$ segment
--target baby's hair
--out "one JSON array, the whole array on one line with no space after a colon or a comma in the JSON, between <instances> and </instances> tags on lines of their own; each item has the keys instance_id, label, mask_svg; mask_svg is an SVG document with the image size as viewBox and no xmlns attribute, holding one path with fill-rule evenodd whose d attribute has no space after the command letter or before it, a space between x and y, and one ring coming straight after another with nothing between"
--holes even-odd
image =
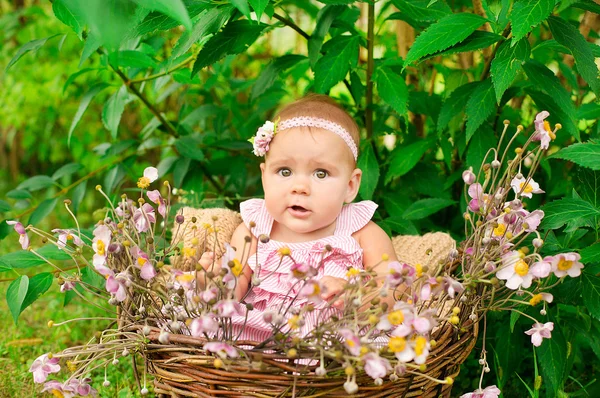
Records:
<instances>
[{"instance_id":1,"label":"baby's hair","mask_svg":"<svg viewBox=\"0 0 600 398\"><path fill-rule=\"evenodd\" d=\"M281 121L301 116L309 116L328 120L338 124L348 131L358 149L360 137L358 125L345 109L329 96L320 94L310 94L287 105L279 111L274 120L280 119Z\"/></svg>"}]
</instances>

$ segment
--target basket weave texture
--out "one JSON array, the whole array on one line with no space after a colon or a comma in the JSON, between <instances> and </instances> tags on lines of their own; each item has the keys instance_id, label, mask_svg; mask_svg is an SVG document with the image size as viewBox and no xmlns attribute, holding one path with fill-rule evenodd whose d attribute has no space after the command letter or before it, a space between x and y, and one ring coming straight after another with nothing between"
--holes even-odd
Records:
<instances>
[{"instance_id":1,"label":"basket weave texture","mask_svg":"<svg viewBox=\"0 0 600 398\"><path fill-rule=\"evenodd\" d=\"M155 392L163 396L184 397L349 397L342 386L347 379L343 369L333 361L327 369L327 377L315 376L315 370L318 366L318 354L314 352L299 352L295 360L289 360L283 352L266 353L262 350L255 350L257 342L238 341L237 346L243 354L226 368L215 368L213 356L207 354L201 347L207 342L203 338L171 334L168 346L158 342L159 332L157 328L148 337L150 341L144 352L149 372L154 375ZM470 353L477 339L477 324L468 320L469 311L461 307L461 330L447 323L441 324L431 333L437 344L431 350L426 363L426 370L421 374L407 374L392 382L386 378L381 386L374 385L373 380L363 372L358 372L356 381L360 387L354 397L449 397L452 386L431 380L457 376L461 365ZM185 246L190 246L194 238L198 239L199 251L214 251L217 257L224 253L224 243L229 242L232 234L241 221L240 215L234 211L219 208L207 209L183 208L184 224L174 224L173 240L183 240ZM398 260L413 265L420 263L434 264L447 258L450 250L457 246L448 234L437 232L418 236L395 236L392 241ZM454 305L465 306L461 303L450 302L438 309L438 315L448 312ZM191 270L193 265L180 261L180 268ZM210 225L215 232L207 233L203 226Z\"/></svg>"}]
</instances>

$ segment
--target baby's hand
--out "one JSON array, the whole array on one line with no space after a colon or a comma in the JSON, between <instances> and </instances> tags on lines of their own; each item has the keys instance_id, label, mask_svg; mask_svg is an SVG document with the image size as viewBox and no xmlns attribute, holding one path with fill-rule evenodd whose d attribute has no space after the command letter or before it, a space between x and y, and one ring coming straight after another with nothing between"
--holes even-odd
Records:
<instances>
[{"instance_id":1,"label":"baby's hand","mask_svg":"<svg viewBox=\"0 0 600 398\"><path fill-rule=\"evenodd\" d=\"M328 301L332 298L336 296L343 291L345 286L347 282L345 279L329 276L325 276L318 281L325 290L321 296L322 299ZM334 308L342 309L343 307L344 301L342 297L338 297L332 304Z\"/></svg>"},{"instance_id":2,"label":"baby's hand","mask_svg":"<svg viewBox=\"0 0 600 398\"><path fill-rule=\"evenodd\" d=\"M201 257L199 261L198 260L199 263L206 272L210 269L214 262L214 253L212 252L204 252Z\"/></svg>"}]
</instances>

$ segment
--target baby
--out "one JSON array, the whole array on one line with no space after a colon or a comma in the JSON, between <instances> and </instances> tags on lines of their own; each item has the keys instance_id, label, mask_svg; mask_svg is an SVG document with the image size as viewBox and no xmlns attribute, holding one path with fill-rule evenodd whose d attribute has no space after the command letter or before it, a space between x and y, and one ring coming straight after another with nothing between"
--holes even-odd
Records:
<instances>
[{"instance_id":1,"label":"baby","mask_svg":"<svg viewBox=\"0 0 600 398\"><path fill-rule=\"evenodd\" d=\"M301 286L288 275L303 264L317 268L315 279L319 281L323 292L322 299L329 300L344 290L349 268L372 269L380 276L387 271L387 262L381 260L386 254L389 261L396 260L391 240L371 218L378 205L370 201L351 203L357 195L361 181L362 171L356 167L359 143L359 129L351 116L329 97L322 95L310 95L284 107L276 118L276 124L268 122L260 128L253 142L255 155L266 157L260 166L265 199L252 199L241 203L240 210L243 221L232 235L231 246L237 248L236 259L248 262L239 277L236 287L236 298L252 304L255 309L240 317L245 326L242 339L262 341L272 335L272 328L265 320L265 312L278 310L293 300L295 308L309 303L306 298L296 297ZM307 312L299 332L303 337L311 330L319 316L319 311ZM200 262L205 269L213 264L212 253L205 253ZM339 308L342 303L339 299L334 305ZM324 301L315 308L326 307ZM254 285L248 293L253 278Z\"/></svg>"}]
</instances>

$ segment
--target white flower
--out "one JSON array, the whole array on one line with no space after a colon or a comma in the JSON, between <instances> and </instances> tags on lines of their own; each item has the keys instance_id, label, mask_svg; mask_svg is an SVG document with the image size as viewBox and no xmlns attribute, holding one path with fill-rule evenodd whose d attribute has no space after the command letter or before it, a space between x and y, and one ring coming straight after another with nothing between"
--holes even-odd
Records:
<instances>
[{"instance_id":1,"label":"white flower","mask_svg":"<svg viewBox=\"0 0 600 398\"><path fill-rule=\"evenodd\" d=\"M521 252L517 251L510 251L502 256L502 266L496 274L496 277L503 280L506 280L506 287L513 290L530 287L534 276L530 271L529 264L524 260Z\"/></svg>"},{"instance_id":2,"label":"white flower","mask_svg":"<svg viewBox=\"0 0 600 398\"><path fill-rule=\"evenodd\" d=\"M581 257L578 253L572 252L567 253L562 253L557 255L553 257L548 257L543 260L550 261L552 266L552 270L557 277L562 277L566 275L573 277L579 276L584 265L580 261Z\"/></svg>"},{"instance_id":3,"label":"white flower","mask_svg":"<svg viewBox=\"0 0 600 398\"><path fill-rule=\"evenodd\" d=\"M157 168L153 167L147 167L144 171L143 176L149 180L151 182L153 182L158 179L158 172Z\"/></svg>"},{"instance_id":4,"label":"white flower","mask_svg":"<svg viewBox=\"0 0 600 398\"><path fill-rule=\"evenodd\" d=\"M531 198L533 193L537 194L546 192L540 188L538 183L531 178L527 179L523 177L520 178L516 177L511 181L511 186L515 193L522 196L526 197Z\"/></svg>"},{"instance_id":5,"label":"white flower","mask_svg":"<svg viewBox=\"0 0 600 398\"><path fill-rule=\"evenodd\" d=\"M549 112L543 111L536 115L534 122L535 128L535 132L532 138L533 141L540 141L540 147L545 150L548 149L550 141L556 139L555 131L552 131L549 124L545 119L549 116Z\"/></svg>"},{"instance_id":6,"label":"white flower","mask_svg":"<svg viewBox=\"0 0 600 398\"><path fill-rule=\"evenodd\" d=\"M499 388L495 385L491 385L493 386L489 386L482 390L478 389L475 391L461 395L460 398L498 398L501 392Z\"/></svg>"},{"instance_id":7,"label":"white flower","mask_svg":"<svg viewBox=\"0 0 600 398\"><path fill-rule=\"evenodd\" d=\"M543 338L551 338L551 332L553 329L553 322L548 322L544 324L539 323L535 323L531 329L525 332L525 334L530 335L532 344L537 347L541 345Z\"/></svg>"}]
</instances>

